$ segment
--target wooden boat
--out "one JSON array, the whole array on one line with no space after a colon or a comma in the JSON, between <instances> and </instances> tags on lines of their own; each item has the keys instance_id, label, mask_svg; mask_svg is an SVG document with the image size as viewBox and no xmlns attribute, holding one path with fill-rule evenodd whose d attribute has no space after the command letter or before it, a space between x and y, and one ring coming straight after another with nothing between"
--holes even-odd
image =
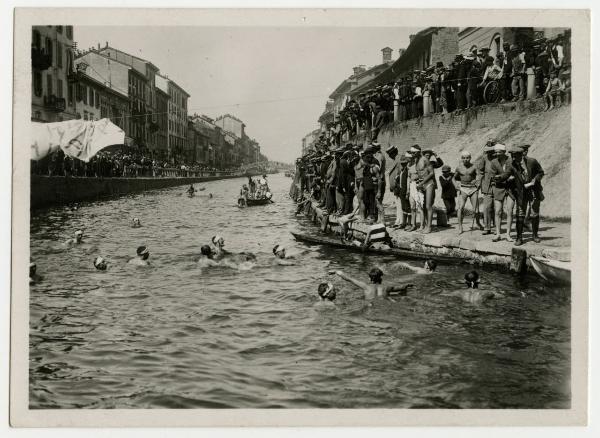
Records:
<instances>
[{"instance_id":1,"label":"wooden boat","mask_svg":"<svg viewBox=\"0 0 600 438\"><path fill-rule=\"evenodd\" d=\"M254 206L267 205L275 202L270 199L271 198L262 198L258 199L248 198L247 201L247 207ZM245 207L244 203L243 198L239 198L238 201L238 206L241 207Z\"/></svg>"},{"instance_id":2,"label":"wooden boat","mask_svg":"<svg viewBox=\"0 0 600 438\"><path fill-rule=\"evenodd\" d=\"M541 257L530 256L529 258L532 266L537 273L545 280L549 282L564 284L569 284L571 281L571 266L570 262L564 262L548 259Z\"/></svg>"},{"instance_id":3,"label":"wooden boat","mask_svg":"<svg viewBox=\"0 0 600 438\"><path fill-rule=\"evenodd\" d=\"M324 245L337 248L343 248L350 251L359 252L370 254L393 256L400 257L404 259L427 259L432 258L439 262L444 262L448 264L459 264L469 262L465 259L460 259L450 256L433 254L416 250L397 248L391 248L387 249L381 248L362 248L342 239L339 237L296 233L291 233L297 241L312 244Z\"/></svg>"}]
</instances>

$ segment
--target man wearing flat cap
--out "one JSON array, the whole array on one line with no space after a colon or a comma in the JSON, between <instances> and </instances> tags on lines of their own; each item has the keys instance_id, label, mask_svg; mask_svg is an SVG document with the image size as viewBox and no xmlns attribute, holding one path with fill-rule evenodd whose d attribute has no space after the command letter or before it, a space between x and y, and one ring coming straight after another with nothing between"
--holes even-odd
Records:
<instances>
[{"instance_id":1,"label":"man wearing flat cap","mask_svg":"<svg viewBox=\"0 0 600 438\"><path fill-rule=\"evenodd\" d=\"M479 159L476 163L477 171L477 179L476 184L480 189L483 196L483 202L482 209L484 220L484 229L482 234L487 235L491 234L491 226L494 215L494 205L492 185L492 162L494 159L494 146L496 142L493 140L489 140L486 144L483 149L484 154Z\"/></svg>"},{"instance_id":2,"label":"man wearing flat cap","mask_svg":"<svg viewBox=\"0 0 600 438\"><path fill-rule=\"evenodd\" d=\"M525 221L528 215L531 222L532 240L536 243L540 243L539 233L540 211L540 205L544 198L541 182L544 172L539 162L535 159L528 156L528 152L530 145L525 144L520 146L522 152L522 156L519 165L524 171L524 179L525 199L527 206ZM520 158L512 156L515 161Z\"/></svg>"}]
</instances>

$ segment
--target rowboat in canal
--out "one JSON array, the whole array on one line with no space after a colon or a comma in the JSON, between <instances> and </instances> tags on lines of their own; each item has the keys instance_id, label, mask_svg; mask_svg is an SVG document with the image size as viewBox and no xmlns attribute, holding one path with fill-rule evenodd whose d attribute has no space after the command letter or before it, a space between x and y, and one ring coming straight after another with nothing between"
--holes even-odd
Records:
<instances>
[{"instance_id":1,"label":"rowboat in canal","mask_svg":"<svg viewBox=\"0 0 600 438\"><path fill-rule=\"evenodd\" d=\"M438 261L448 264L459 264L468 262L468 260L463 260L453 257L445 255L434 255L429 253L411 249L395 248L386 248L364 247L355 244L347 240L343 240L339 237L333 237L329 235L321 235L297 233L292 232L293 237L298 241L309 244L323 245L336 248L343 248L350 251L371 254L393 256L400 257L404 259L416 259L420 260L434 258Z\"/></svg>"},{"instance_id":2,"label":"rowboat in canal","mask_svg":"<svg viewBox=\"0 0 600 438\"><path fill-rule=\"evenodd\" d=\"M570 262L563 262L540 257L530 256L529 258L532 266L537 273L541 277L545 280L552 283L569 284L571 281L571 266Z\"/></svg>"},{"instance_id":3,"label":"rowboat in canal","mask_svg":"<svg viewBox=\"0 0 600 438\"><path fill-rule=\"evenodd\" d=\"M238 206L241 207L246 207L266 205L273 203L275 202L270 198L272 197L254 198L248 198L246 199L246 203L244 203L244 199L240 197L238 200Z\"/></svg>"}]
</instances>

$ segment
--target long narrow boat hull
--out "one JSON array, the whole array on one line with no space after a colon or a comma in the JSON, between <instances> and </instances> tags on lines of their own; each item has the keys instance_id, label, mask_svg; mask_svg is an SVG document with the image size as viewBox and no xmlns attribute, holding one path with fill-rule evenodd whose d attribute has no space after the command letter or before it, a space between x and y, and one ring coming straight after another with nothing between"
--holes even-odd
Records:
<instances>
[{"instance_id":1,"label":"long narrow boat hull","mask_svg":"<svg viewBox=\"0 0 600 438\"><path fill-rule=\"evenodd\" d=\"M265 198L263 199L247 199L247 207L254 206L267 205L275 202L270 199ZM245 206L241 197L239 200L238 198L238 206L243 207Z\"/></svg>"},{"instance_id":2,"label":"long narrow boat hull","mask_svg":"<svg viewBox=\"0 0 600 438\"><path fill-rule=\"evenodd\" d=\"M468 260L464 260L449 256L443 255L436 255L429 253L414 250L398 248L383 249L369 248L363 248L341 240L339 237L335 238L330 236L302 234L291 232L296 240L306 243L311 244L325 245L330 247L341 248L352 251L370 254L384 255L400 257L404 259L426 259L433 258L437 261L441 261L450 264L459 264L468 262Z\"/></svg>"},{"instance_id":3,"label":"long narrow boat hull","mask_svg":"<svg viewBox=\"0 0 600 438\"><path fill-rule=\"evenodd\" d=\"M570 284L571 280L571 274L570 263L551 260L533 256L530 256L530 262L535 271L545 280L553 283Z\"/></svg>"}]
</instances>

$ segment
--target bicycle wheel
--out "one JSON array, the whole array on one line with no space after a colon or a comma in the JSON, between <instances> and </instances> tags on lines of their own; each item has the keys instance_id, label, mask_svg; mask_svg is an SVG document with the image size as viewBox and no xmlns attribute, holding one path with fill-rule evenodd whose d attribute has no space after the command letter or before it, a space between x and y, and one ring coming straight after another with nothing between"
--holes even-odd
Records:
<instances>
[{"instance_id":1,"label":"bicycle wheel","mask_svg":"<svg viewBox=\"0 0 600 438\"><path fill-rule=\"evenodd\" d=\"M500 96L500 91L498 83L496 80L488 82L484 89L484 99L486 103L498 103Z\"/></svg>"}]
</instances>

